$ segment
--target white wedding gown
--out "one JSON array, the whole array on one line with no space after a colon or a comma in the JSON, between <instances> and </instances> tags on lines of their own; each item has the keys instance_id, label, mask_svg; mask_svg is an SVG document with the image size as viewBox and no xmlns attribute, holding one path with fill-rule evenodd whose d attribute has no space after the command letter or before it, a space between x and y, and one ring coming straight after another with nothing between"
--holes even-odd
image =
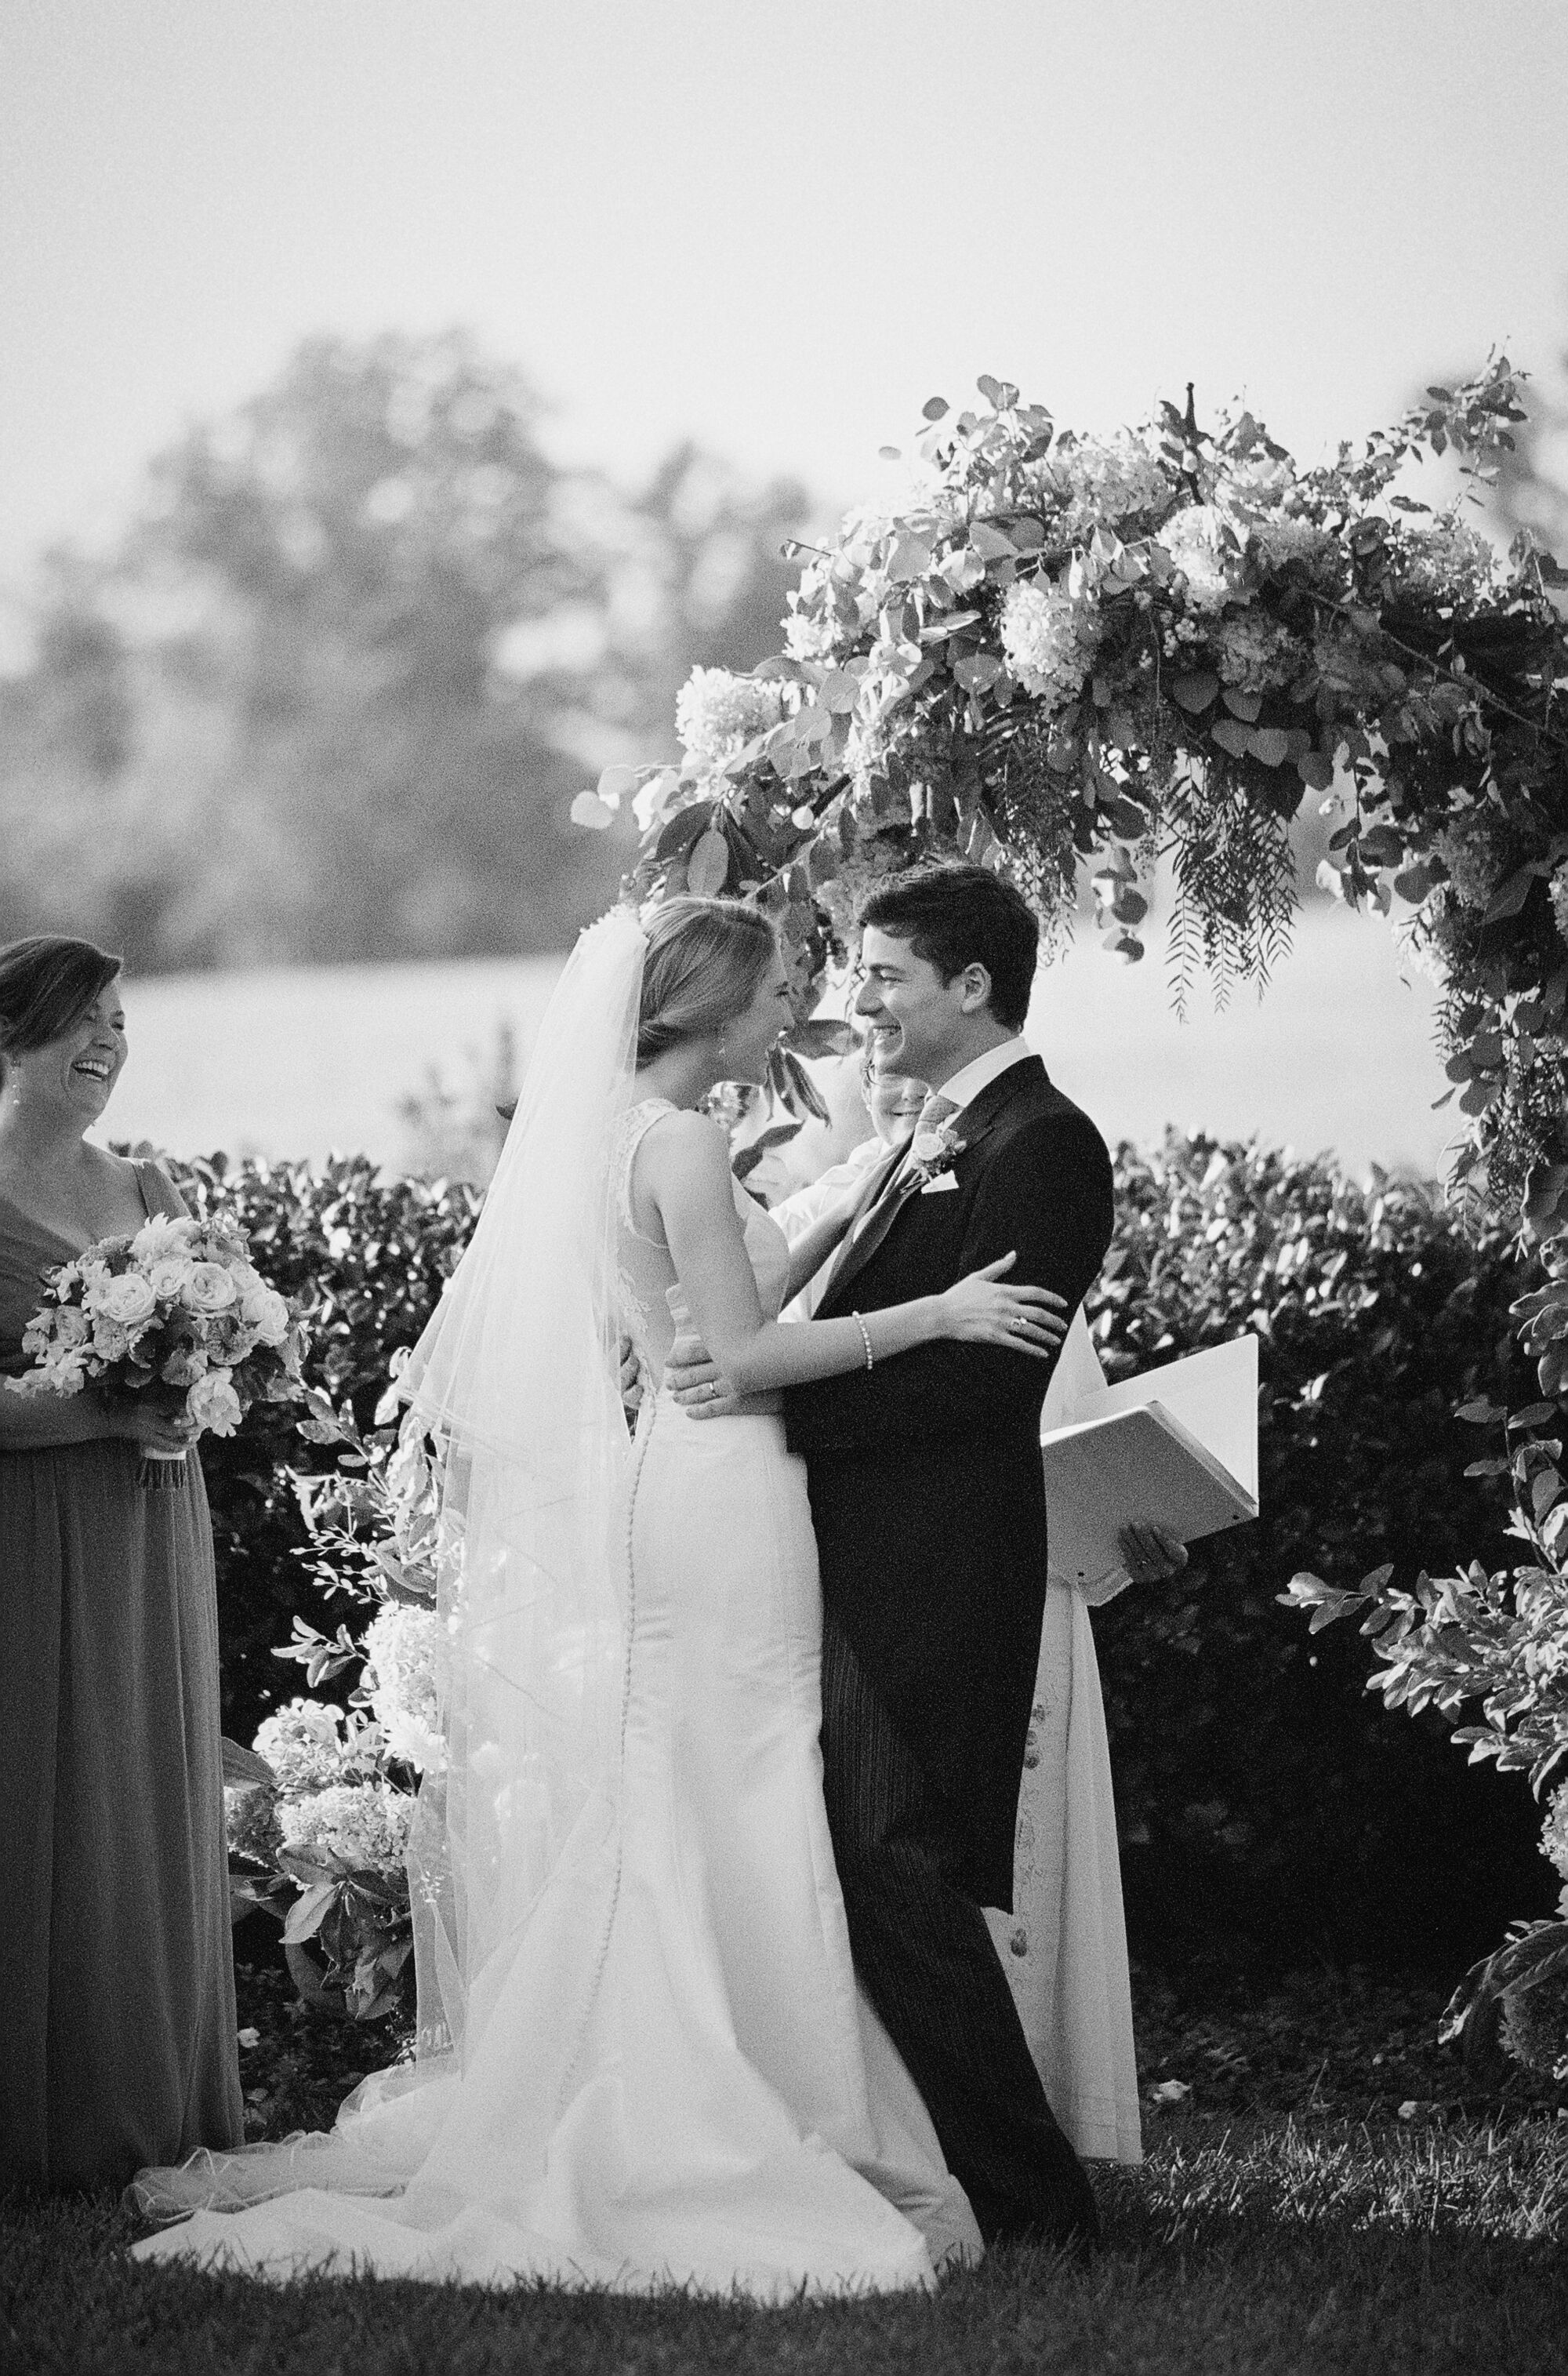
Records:
<instances>
[{"instance_id":1,"label":"white wedding gown","mask_svg":"<svg viewBox=\"0 0 1568 2376\"><path fill-rule=\"evenodd\" d=\"M857 1988L825 1811L819 1744L821 1605L803 1466L789 1455L778 1417L695 1423L661 1390L639 1415L628 1529L627 1665L618 1817L608 1802L591 1804L517 1937L475 1986L486 2007L467 2068L442 2077L388 2073L358 2091L329 2134L141 2175L137 2199L156 2216L203 2205L134 2248L141 2259L196 2261L283 2279L323 2267L498 2285L536 2278L645 2289L668 2282L773 2300L800 2292L922 2287L950 2256L980 2256L980 2233L902 2061ZM620 1139L622 1308L649 1376L659 1377L671 1336L664 1292L674 1277L665 1251L636 1234L627 1190L636 1143L669 1107L657 1101L632 1109ZM777 1315L787 1285L788 1246L778 1228L737 1186L736 1200L764 1310Z\"/></svg>"}]
</instances>

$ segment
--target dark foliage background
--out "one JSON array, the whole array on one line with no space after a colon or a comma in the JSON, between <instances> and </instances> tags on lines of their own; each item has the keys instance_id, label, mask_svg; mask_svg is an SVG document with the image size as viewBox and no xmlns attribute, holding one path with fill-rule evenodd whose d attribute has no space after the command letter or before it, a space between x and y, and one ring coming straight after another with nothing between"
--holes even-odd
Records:
<instances>
[{"instance_id":1,"label":"dark foliage background","mask_svg":"<svg viewBox=\"0 0 1568 2376\"><path fill-rule=\"evenodd\" d=\"M1370 1649L1349 1627L1314 1635L1274 1598L1300 1567L1347 1586L1388 1561L1401 1578L1510 1563L1506 1492L1463 1471L1491 1443L1454 1417L1455 1405L1479 1395L1517 1408L1536 1398L1534 1375L1514 1339L1507 1305L1535 1281L1494 1224L1468 1239L1431 1190L1387 1180L1366 1194L1322 1161L1170 1135L1158 1152L1119 1151L1117 1235L1094 1301L1107 1371L1121 1376L1252 1328L1260 1336L1260 1507L1256 1525L1195 1548L1192 1568L1172 1586L1123 1595L1096 1616L1122 1832L1130 1933L1139 1958L1282 1972L1317 1954L1446 1975L1489 1949L1509 1919L1550 1911L1558 1884L1538 1850L1540 1813L1522 1777L1470 1770L1435 1714L1413 1721L1366 1692Z\"/></svg>"},{"instance_id":2,"label":"dark foliage background","mask_svg":"<svg viewBox=\"0 0 1568 2376\"><path fill-rule=\"evenodd\" d=\"M1536 1846L1540 1816L1521 1777L1469 1770L1435 1716L1413 1723L1365 1692L1369 1651L1348 1628L1314 1636L1274 1598L1300 1566L1347 1586L1387 1560L1404 1575L1508 1558L1502 1492L1462 1473L1483 1446L1452 1412L1468 1396L1522 1404L1535 1392L1507 1324L1507 1304L1530 1283L1497 1230L1469 1241L1427 1190L1390 1181L1365 1194L1322 1162L1172 1135L1158 1151L1119 1150L1117 1235L1090 1313L1109 1372L1118 1376L1252 1329L1260 1336L1262 1519L1205 1550L1174 1585L1127 1593L1095 1616L1116 1781L1132 1949L1143 1963L1265 1979L1323 1954L1449 1979L1515 1916L1549 1911L1555 1883ZM468 1186L381 1176L362 1158L309 1167L215 1159L175 1169L193 1205L230 1204L268 1276L315 1313L311 1379L369 1427L395 1349L415 1338L472 1226L479 1197ZM267 1707L303 1687L301 1669L272 1657L296 1611L328 1633L352 1608L324 1601L298 1555L308 1540L285 1467L320 1468L333 1458L261 1405L239 1439L203 1445L219 1550L225 1731L246 1741Z\"/></svg>"}]
</instances>

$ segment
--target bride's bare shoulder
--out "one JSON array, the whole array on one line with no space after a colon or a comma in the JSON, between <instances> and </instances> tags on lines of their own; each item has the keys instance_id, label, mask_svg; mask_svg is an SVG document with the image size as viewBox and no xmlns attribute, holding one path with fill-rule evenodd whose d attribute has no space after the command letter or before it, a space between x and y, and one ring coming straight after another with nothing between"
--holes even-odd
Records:
<instances>
[{"instance_id":1,"label":"bride's bare shoulder","mask_svg":"<svg viewBox=\"0 0 1568 2376\"><path fill-rule=\"evenodd\" d=\"M707 1182L710 1178L729 1180L729 1146L727 1135L718 1123L694 1110L671 1108L647 1128L637 1149L636 1166L639 1175L654 1186L679 1182Z\"/></svg>"}]
</instances>

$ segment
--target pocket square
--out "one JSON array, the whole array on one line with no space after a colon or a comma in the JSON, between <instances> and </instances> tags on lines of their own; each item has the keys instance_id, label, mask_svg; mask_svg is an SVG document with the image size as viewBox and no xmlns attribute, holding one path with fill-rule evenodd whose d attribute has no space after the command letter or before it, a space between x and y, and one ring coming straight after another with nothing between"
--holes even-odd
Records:
<instances>
[{"instance_id":1,"label":"pocket square","mask_svg":"<svg viewBox=\"0 0 1568 2376\"><path fill-rule=\"evenodd\" d=\"M922 1195L956 1191L959 1185L955 1174L949 1170L937 1175L923 1185L918 1193Z\"/></svg>"}]
</instances>

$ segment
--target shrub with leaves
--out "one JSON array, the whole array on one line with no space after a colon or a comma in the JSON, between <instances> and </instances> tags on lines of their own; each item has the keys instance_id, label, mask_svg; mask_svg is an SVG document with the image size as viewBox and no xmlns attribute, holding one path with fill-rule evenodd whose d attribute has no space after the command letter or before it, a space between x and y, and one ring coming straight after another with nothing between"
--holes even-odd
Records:
<instances>
[{"instance_id":1,"label":"shrub with leaves","mask_svg":"<svg viewBox=\"0 0 1568 2376\"><path fill-rule=\"evenodd\" d=\"M360 1669L347 1710L315 1697L297 1696L259 1725L250 1760L230 1758L237 1769L227 1791L232 1883L237 1905L264 1908L282 1919L284 1955L307 2000L367 2022L403 2008L412 1935L406 1858L421 1776L440 1775L445 1755L439 1710L441 1637L435 1605L435 1479L422 1437L381 1428L366 1439L347 1409L336 1421L315 1420L317 1442L333 1441L350 1468L298 1479L317 1584L374 1612L358 1634L341 1622L331 1640L299 1617L282 1656L303 1664L312 1689Z\"/></svg>"},{"instance_id":2,"label":"shrub with leaves","mask_svg":"<svg viewBox=\"0 0 1568 2376\"><path fill-rule=\"evenodd\" d=\"M303 1369L310 1417L300 1430L292 1408L256 1406L240 1436L202 1443L220 1581L223 1729L235 1739L249 1739L286 1688L274 1651L290 1634L293 1620L320 1616L320 1598L307 1570L314 1539L299 1498L315 1491L312 1477L351 1479L362 1456L350 1438L370 1431L397 1352L416 1341L473 1228L481 1198L467 1183L391 1177L362 1157L332 1157L315 1165L217 1157L169 1165L190 1206L200 1216L225 1211L246 1230L255 1263L276 1288L303 1307L311 1340Z\"/></svg>"},{"instance_id":3,"label":"shrub with leaves","mask_svg":"<svg viewBox=\"0 0 1568 2376\"><path fill-rule=\"evenodd\" d=\"M1363 1690L1364 1662L1354 1638L1310 1640L1277 1606L1280 1580L1309 1562L1348 1592L1374 1560L1408 1587L1480 1548L1503 1556L1507 1506L1497 1479L1466 1475L1476 1443L1454 1405L1515 1395L1527 1373L1508 1319L1522 1279L1508 1232L1493 1224L1467 1238L1433 1192L1386 1178L1363 1191L1325 1163L1173 1135L1158 1149L1118 1151L1116 1235L1088 1311L1109 1373L1123 1376L1252 1329L1260 1348L1260 1521L1195 1547L1192 1568L1168 1586L1126 1593L1097 1614L1131 1922L1139 1953L1152 1962L1199 1953L1289 1969L1311 1941L1367 1960L1453 1971L1543 1890L1526 1789L1487 1788L1454 1757L1435 1712L1412 1731L1389 1729Z\"/></svg>"},{"instance_id":4,"label":"shrub with leaves","mask_svg":"<svg viewBox=\"0 0 1568 2376\"><path fill-rule=\"evenodd\" d=\"M1464 1405L1456 1416L1475 1428L1498 1429L1503 1448L1467 1465L1470 1477L1508 1479L1515 1503L1507 1531L1534 1555L1527 1563L1492 1569L1478 1561L1435 1580L1424 1570L1407 1587L1386 1564L1371 1571L1355 1588L1337 1588L1313 1573L1297 1574L1282 1600L1308 1611L1313 1634L1346 1614L1366 1611L1360 1631L1372 1644L1376 1663L1366 1685L1390 1706L1439 1714L1471 1761L1525 1772L1538 1797L1568 1759L1568 1583L1561 1566L1568 1514L1561 1437L1546 1432L1561 1422L1558 1404L1537 1402L1509 1414L1488 1397ZM1564 1883L1559 1919L1514 1924L1503 1946L1473 1966L1448 2009L1443 2035L1464 2036L1470 2054L1483 2055L1494 2040L1533 2070L1568 2076L1568 1782L1558 1778L1542 1827L1541 1848ZM1550 1305L1538 1289L1512 1307L1526 1322Z\"/></svg>"}]
</instances>

